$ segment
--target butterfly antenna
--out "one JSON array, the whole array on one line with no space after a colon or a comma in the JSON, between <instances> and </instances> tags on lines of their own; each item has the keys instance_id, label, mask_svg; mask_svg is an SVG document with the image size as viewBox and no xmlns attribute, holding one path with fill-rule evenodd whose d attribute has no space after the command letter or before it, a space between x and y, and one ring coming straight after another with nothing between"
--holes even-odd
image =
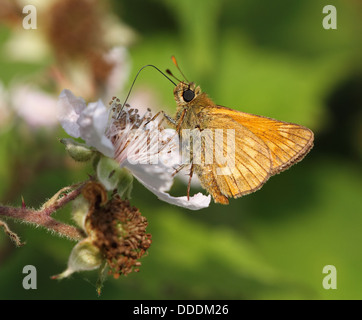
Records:
<instances>
[{"instance_id":1,"label":"butterfly antenna","mask_svg":"<svg viewBox=\"0 0 362 320\"><path fill-rule=\"evenodd\" d=\"M140 69L137 73L134 79L129 91L125 100L121 108L121 109L118 114L117 118L119 118L120 114L128 99L135 83L138 76L143 69L147 67L152 67L158 71L166 78L175 86L176 86L176 83L172 80L158 68L156 66L152 65L146 65L141 68Z\"/></svg>"},{"instance_id":2,"label":"butterfly antenna","mask_svg":"<svg viewBox=\"0 0 362 320\"><path fill-rule=\"evenodd\" d=\"M166 73L171 76L176 80L179 82L183 82L175 76L169 69L166 69Z\"/></svg>"},{"instance_id":3,"label":"butterfly antenna","mask_svg":"<svg viewBox=\"0 0 362 320\"><path fill-rule=\"evenodd\" d=\"M183 73L178 65L177 61L175 57L176 56L172 56L171 58L173 62L183 77L187 82L188 84L189 82Z\"/></svg>"}]
</instances>

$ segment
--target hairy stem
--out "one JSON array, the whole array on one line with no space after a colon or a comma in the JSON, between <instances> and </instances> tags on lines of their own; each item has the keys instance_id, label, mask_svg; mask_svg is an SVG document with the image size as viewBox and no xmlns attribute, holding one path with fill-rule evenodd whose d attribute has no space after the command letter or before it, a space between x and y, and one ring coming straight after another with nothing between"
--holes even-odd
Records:
<instances>
[{"instance_id":1,"label":"hairy stem","mask_svg":"<svg viewBox=\"0 0 362 320\"><path fill-rule=\"evenodd\" d=\"M68 187L66 187L62 189L58 192L48 201L42 206L42 210L41 211L48 215L50 215L60 208L64 206L69 202L73 200L80 195L81 192L84 186L84 183L76 185L75 185ZM66 193L59 199L58 199L61 194L75 187L80 186L78 188L72 191L67 194Z\"/></svg>"},{"instance_id":2,"label":"hairy stem","mask_svg":"<svg viewBox=\"0 0 362 320\"><path fill-rule=\"evenodd\" d=\"M82 231L77 228L76 227L59 222L50 217L49 215L44 212L25 208L19 208L0 206L0 216L4 216L18 220L38 226L41 226L51 231L58 233L59 235L67 237L74 240L80 240L84 237Z\"/></svg>"},{"instance_id":3,"label":"hairy stem","mask_svg":"<svg viewBox=\"0 0 362 320\"><path fill-rule=\"evenodd\" d=\"M37 210L26 208L24 204L19 208L3 206L0 206L0 215L34 225L43 227L60 235L76 241L80 240L84 237L84 233L79 228L54 220L51 216L51 214L79 196L85 184L86 183L75 185L61 189L59 192L43 205L41 209ZM63 193L75 187L78 187L65 195ZM59 199L58 199L62 193L64 195Z\"/></svg>"}]
</instances>

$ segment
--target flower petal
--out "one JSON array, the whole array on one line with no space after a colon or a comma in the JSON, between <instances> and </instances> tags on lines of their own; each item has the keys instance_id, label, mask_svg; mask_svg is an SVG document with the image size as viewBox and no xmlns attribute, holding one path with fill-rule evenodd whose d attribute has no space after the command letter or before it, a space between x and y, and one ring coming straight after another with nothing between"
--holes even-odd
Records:
<instances>
[{"instance_id":1,"label":"flower petal","mask_svg":"<svg viewBox=\"0 0 362 320\"><path fill-rule=\"evenodd\" d=\"M86 104L84 100L80 97L74 96L72 92L68 89L64 89L59 96L58 105L57 115L60 122L64 130L70 135L75 138L80 138L80 128L77 122L82 111L86 108Z\"/></svg>"},{"instance_id":2,"label":"flower petal","mask_svg":"<svg viewBox=\"0 0 362 320\"><path fill-rule=\"evenodd\" d=\"M105 132L108 125L109 111L100 100L97 102L88 104L87 108L84 109L80 115L77 121L79 128L81 138L90 146L94 147L106 156L110 157L114 157L114 148L112 142L106 137Z\"/></svg>"},{"instance_id":3,"label":"flower petal","mask_svg":"<svg viewBox=\"0 0 362 320\"><path fill-rule=\"evenodd\" d=\"M152 192L161 200L171 204L186 208L192 210L197 210L208 207L210 203L211 199L210 195L206 196L201 193L199 193L187 199L187 196L178 197L174 197L164 191L169 190L172 185L173 179L172 173L175 171L171 167L167 167L161 164L153 165L132 165L127 162L126 166L132 173L136 179L140 182L148 189Z\"/></svg>"},{"instance_id":4,"label":"flower petal","mask_svg":"<svg viewBox=\"0 0 362 320\"><path fill-rule=\"evenodd\" d=\"M188 199L187 200L187 196L178 197L174 197L167 193L158 190L149 185L145 185L145 187L149 189L151 191L161 200L171 204L186 208L192 210L197 210L202 209L208 207L211 201L211 196L209 195L207 196L201 193L198 193Z\"/></svg>"},{"instance_id":5,"label":"flower petal","mask_svg":"<svg viewBox=\"0 0 362 320\"><path fill-rule=\"evenodd\" d=\"M131 164L126 160L123 164L124 167L131 171L134 176L144 185L147 187L149 186L161 192L167 191L171 188L173 181L172 172L173 174L174 169L165 166L160 163L158 164Z\"/></svg>"}]
</instances>

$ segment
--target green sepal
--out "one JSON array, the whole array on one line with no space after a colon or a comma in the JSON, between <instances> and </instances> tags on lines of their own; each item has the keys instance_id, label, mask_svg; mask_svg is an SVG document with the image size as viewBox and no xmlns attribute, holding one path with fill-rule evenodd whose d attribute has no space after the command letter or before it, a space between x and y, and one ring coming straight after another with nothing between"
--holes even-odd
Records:
<instances>
[{"instance_id":1,"label":"green sepal","mask_svg":"<svg viewBox=\"0 0 362 320\"><path fill-rule=\"evenodd\" d=\"M130 197L133 185L133 177L127 169L120 167L118 163L114 160L106 157L101 157L97 165L96 171L98 179L104 186L108 191L112 191L116 189L121 198L125 198L130 199Z\"/></svg>"}]
</instances>

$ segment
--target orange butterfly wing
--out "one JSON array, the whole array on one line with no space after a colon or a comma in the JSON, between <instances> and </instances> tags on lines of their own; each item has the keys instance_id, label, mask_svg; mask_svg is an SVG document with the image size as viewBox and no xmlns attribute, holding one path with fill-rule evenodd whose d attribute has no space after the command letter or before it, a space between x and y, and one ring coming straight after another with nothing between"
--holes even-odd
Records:
<instances>
[{"instance_id":1,"label":"orange butterfly wing","mask_svg":"<svg viewBox=\"0 0 362 320\"><path fill-rule=\"evenodd\" d=\"M216 202L227 204L229 197L238 197L258 190L267 181L270 176L286 169L303 158L313 146L313 134L311 130L299 125L280 121L269 118L236 111L225 107L217 106L210 106L199 112L200 122L204 124L204 129L212 129L214 137L217 129L235 129L235 152L231 154L236 158L225 175L219 173L225 166L217 162L203 165L195 165L195 171L198 175L201 183L212 195ZM214 154L217 148L228 155L226 138L219 142L215 141ZM217 147L217 143L224 144Z\"/></svg>"},{"instance_id":2,"label":"orange butterfly wing","mask_svg":"<svg viewBox=\"0 0 362 320\"><path fill-rule=\"evenodd\" d=\"M271 152L272 168L271 174L277 174L287 169L294 164L302 160L306 154L310 151L313 146L314 136L313 132L309 129L303 126L297 124L285 122L266 117L255 115L233 110L225 107L221 107L223 111L231 118L251 131L265 142Z\"/></svg>"}]
</instances>

